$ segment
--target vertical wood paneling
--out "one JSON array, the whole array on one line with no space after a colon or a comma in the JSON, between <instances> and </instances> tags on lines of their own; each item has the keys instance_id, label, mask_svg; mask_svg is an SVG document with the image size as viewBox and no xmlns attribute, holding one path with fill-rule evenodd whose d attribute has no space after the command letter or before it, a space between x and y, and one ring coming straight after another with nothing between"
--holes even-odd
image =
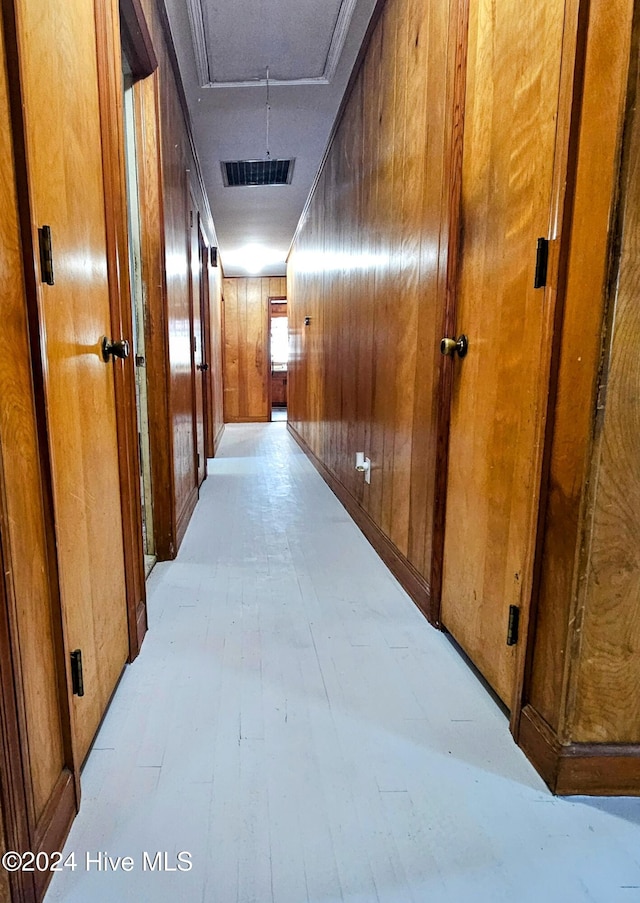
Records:
<instances>
[{"instance_id":1,"label":"vertical wood paneling","mask_svg":"<svg viewBox=\"0 0 640 903\"><path fill-rule=\"evenodd\" d=\"M435 469L436 337L441 327L445 291L438 279L447 133L445 100L449 93L449 14L445 4L423 4L416 0L388 0L377 23L289 260L290 314L295 351L291 369L289 417L291 426L402 558L421 584L421 604L427 604ZM372 463L370 487L354 469L355 451L364 451ZM304 327L304 317L311 315L311 325Z\"/></svg>"},{"instance_id":2,"label":"vertical wood paneling","mask_svg":"<svg viewBox=\"0 0 640 903\"><path fill-rule=\"evenodd\" d=\"M375 243L372 233L372 218L375 208L377 186L375 165L378 135L375 105L365 102L365 98L374 96L375 89L376 62L370 53L366 59L354 90L358 92L357 104L362 108L362 125L355 171L361 173L360 188L361 220L354 214L353 227L359 241L356 251L356 264L362 275L361 290L353 293L354 324L353 328L357 359L355 376L357 389L355 394L356 432L350 441L349 447L360 451L370 447L372 412L372 390L374 369L373 350L375 306L374 282L376 273L369 262L375 253ZM369 487L354 470L350 470L354 495L359 504L363 506Z\"/></svg>"},{"instance_id":3,"label":"vertical wood paneling","mask_svg":"<svg viewBox=\"0 0 640 903\"><path fill-rule=\"evenodd\" d=\"M103 155L107 260L111 313L111 332L114 337L126 337L134 345L132 301L130 292L125 161L122 150L125 144L121 41L119 26L119 5L117 0L95 3L97 60ZM133 660L138 654L147 626L138 427L137 419L135 361L131 356L122 366L114 368L115 388L115 402L118 409L117 423L129 639L129 659Z\"/></svg>"},{"instance_id":4,"label":"vertical wood paneling","mask_svg":"<svg viewBox=\"0 0 640 903\"><path fill-rule=\"evenodd\" d=\"M550 446L545 509L541 527L540 571L532 661L525 698L565 742L571 739L567 693L574 647L573 625L580 625L576 617L582 501L591 452L597 374L601 352L604 303L603 289L607 274L610 216L615 195L617 155L629 53L632 0L616 0L615 4L597 0L590 4L590 35L587 50L573 206L573 223L567 265L565 296L559 341L559 359L552 413L553 434Z\"/></svg>"},{"instance_id":5,"label":"vertical wood paneling","mask_svg":"<svg viewBox=\"0 0 640 903\"><path fill-rule=\"evenodd\" d=\"M374 98L379 98L378 119L379 132L377 165L378 187L376 214L376 249L374 354L373 421L371 456L372 476L369 503L366 510L387 536L389 529L389 492L388 477L393 464L392 451L389 447L389 420L392 415L395 398L394 370L397 363L394 338L396 326L395 317L391 316L394 299L391 293L391 276L395 199L393 195L393 164L394 132L393 107L395 100L395 59L397 51L395 38L398 3L387 3L379 27L381 34L381 50L378 92ZM385 498L387 503L385 516Z\"/></svg>"},{"instance_id":6,"label":"vertical wood paneling","mask_svg":"<svg viewBox=\"0 0 640 903\"><path fill-rule=\"evenodd\" d=\"M205 361L204 342L204 330L202 318L203 300L203 284L206 272L204 268L205 264L201 250L201 241L199 216L192 198L191 210L190 261L192 343L193 412L196 462L195 468L197 487L201 485L206 476L206 461L205 438L206 421L205 412L205 372L201 368Z\"/></svg>"},{"instance_id":7,"label":"vertical wood paneling","mask_svg":"<svg viewBox=\"0 0 640 903\"><path fill-rule=\"evenodd\" d=\"M219 265L215 268L210 268L210 349L210 371L212 395L213 452L215 454L224 429L223 394L223 371L222 360L223 356L222 313L222 280L221 269Z\"/></svg>"},{"instance_id":8,"label":"vertical wood paneling","mask_svg":"<svg viewBox=\"0 0 640 903\"><path fill-rule=\"evenodd\" d=\"M0 872L0 903L11 903L11 892L9 882L9 873L3 869ZM7 849L2 813L0 810L0 857Z\"/></svg>"},{"instance_id":9,"label":"vertical wood paneling","mask_svg":"<svg viewBox=\"0 0 640 903\"><path fill-rule=\"evenodd\" d=\"M169 354L164 262L164 222L160 148L158 73L134 85L136 123L136 136L141 226L141 275L144 287L145 311L145 341L153 499L154 546L159 560L173 558L177 551L172 432L171 423Z\"/></svg>"},{"instance_id":10,"label":"vertical wood paneling","mask_svg":"<svg viewBox=\"0 0 640 903\"><path fill-rule=\"evenodd\" d=\"M196 470L197 421L193 416L197 405L193 347L194 322L191 292L190 194L194 198L206 232L209 224L203 213L205 205L196 175L197 169L181 99L183 95L174 70L172 49L160 8L153 0L143 0L143 6L158 61L156 123L152 122L151 103L147 108L149 171L155 170L158 186L150 188L150 208L146 211L147 235L141 240L149 246L147 280L154 297L155 309L151 314L155 335L153 368L159 380L155 385L149 373L150 394L160 415L151 452L154 475L154 526L159 557L171 557L175 555L198 497L198 476ZM160 160L152 160L154 131L159 142ZM158 517L158 494L162 495Z\"/></svg>"},{"instance_id":11,"label":"vertical wood paneling","mask_svg":"<svg viewBox=\"0 0 640 903\"><path fill-rule=\"evenodd\" d=\"M414 421L411 488L410 559L420 571L433 579L435 562L441 553L437 544L442 538L442 532L437 538L434 518L437 499L438 468L444 469L439 421L439 403L446 394L440 380L441 355L429 351L438 348L443 333L444 307L452 301L451 287L447 279L449 270L455 273L455 249L459 234L459 194L455 191L460 181L459 146L464 99L462 72L465 64L466 32L466 3L453 0L448 4L432 4L430 10L430 27L425 36L424 28L415 36L427 58L435 52L442 35L447 34L446 56L441 65L450 74L443 92L441 76L436 67L426 66L426 94L424 102L427 113L427 146L433 148L424 166L421 209L423 219L419 248L420 284L417 289L423 296L418 308L417 335L417 356L414 395ZM423 466L426 461L437 470L433 477ZM438 594L435 603L439 603L440 586L436 585L430 592ZM439 204L435 201L438 182L440 186ZM454 129L455 123L460 123L459 132ZM439 397L434 404L433 394Z\"/></svg>"},{"instance_id":12,"label":"vertical wood paneling","mask_svg":"<svg viewBox=\"0 0 640 903\"><path fill-rule=\"evenodd\" d=\"M254 278L227 278L223 279L224 317L224 362L223 366L224 422L264 422L270 420L270 380L271 376L269 350L269 298L286 296L286 277L258 277Z\"/></svg>"},{"instance_id":13,"label":"vertical wood paneling","mask_svg":"<svg viewBox=\"0 0 640 903\"><path fill-rule=\"evenodd\" d=\"M193 325L190 300L190 259L189 192L187 157L184 148L182 111L177 99L171 70L161 70L160 109L165 239L166 302L168 317L170 376L170 395L173 447L174 485L178 538L183 533L197 498L197 476L195 470L195 441L193 417L194 406L192 345ZM163 77L167 84L162 85Z\"/></svg>"},{"instance_id":14,"label":"vertical wood paneling","mask_svg":"<svg viewBox=\"0 0 640 903\"><path fill-rule=\"evenodd\" d=\"M201 236L201 246L203 281L203 309L202 314L204 355L208 368L204 374L206 420L206 433L205 442L207 458L213 458L220 438L223 425L222 402L222 386L221 289L220 267L212 267L210 249Z\"/></svg>"},{"instance_id":15,"label":"vertical wood paneling","mask_svg":"<svg viewBox=\"0 0 640 903\"><path fill-rule=\"evenodd\" d=\"M584 588L580 600L581 639L575 677L575 712L569 714L573 724L571 737L575 742L640 743L640 596L640 356L638 352L640 321L640 122L635 105L640 86L637 71L629 105L633 117L626 149L627 178L623 190L621 225L622 236L617 287L609 314L608 350L599 388L595 446L592 461L592 491L585 523L586 543Z\"/></svg>"}]
</instances>

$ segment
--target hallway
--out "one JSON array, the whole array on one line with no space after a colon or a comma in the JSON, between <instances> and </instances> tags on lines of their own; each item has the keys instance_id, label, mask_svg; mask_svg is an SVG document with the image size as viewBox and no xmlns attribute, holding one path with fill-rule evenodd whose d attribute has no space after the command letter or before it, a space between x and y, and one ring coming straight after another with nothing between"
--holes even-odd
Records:
<instances>
[{"instance_id":1,"label":"hallway","mask_svg":"<svg viewBox=\"0 0 640 903\"><path fill-rule=\"evenodd\" d=\"M176 562L157 564L149 583L150 630L139 659L126 670L83 772L83 800L64 852L75 852L77 867L55 875L46 899L68 903L174 902L243 903L330 901L442 903L446 901L636 901L640 892L640 799L555 799L511 739L506 718L445 636L430 628L288 434L284 422L261 425L229 425ZM174 869L178 852L191 852L192 870L159 874L143 870L143 854L161 851ZM132 856L133 870L100 870L84 858L97 859L98 850L112 858Z\"/></svg>"}]
</instances>

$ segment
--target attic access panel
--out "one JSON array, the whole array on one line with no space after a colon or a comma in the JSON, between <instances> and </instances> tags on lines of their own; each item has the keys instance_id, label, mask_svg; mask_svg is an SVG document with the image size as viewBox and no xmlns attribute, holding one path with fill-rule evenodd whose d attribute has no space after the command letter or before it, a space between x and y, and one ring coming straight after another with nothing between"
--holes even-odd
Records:
<instances>
[{"instance_id":1,"label":"attic access panel","mask_svg":"<svg viewBox=\"0 0 640 903\"><path fill-rule=\"evenodd\" d=\"M186 0L194 47L199 81L202 87L262 84L267 66L271 71L271 78L274 83L328 83L332 79L343 49L358 0L259 0L192 0Z\"/></svg>"},{"instance_id":2,"label":"attic access panel","mask_svg":"<svg viewBox=\"0 0 640 903\"><path fill-rule=\"evenodd\" d=\"M255 160L225 161L221 163L223 180L225 187L262 186L286 185L291 183L294 164L294 159L268 159L266 160Z\"/></svg>"}]
</instances>

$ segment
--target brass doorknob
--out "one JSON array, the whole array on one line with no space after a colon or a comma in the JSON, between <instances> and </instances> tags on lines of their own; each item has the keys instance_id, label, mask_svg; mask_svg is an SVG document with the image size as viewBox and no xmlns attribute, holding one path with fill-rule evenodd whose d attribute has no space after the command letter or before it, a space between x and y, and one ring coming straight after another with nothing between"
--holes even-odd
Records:
<instances>
[{"instance_id":1,"label":"brass doorknob","mask_svg":"<svg viewBox=\"0 0 640 903\"><path fill-rule=\"evenodd\" d=\"M456 352L461 359L466 356L468 349L468 337L462 333L457 340L449 337L444 337L441 341L440 350L442 355L449 356L453 356Z\"/></svg>"},{"instance_id":2,"label":"brass doorknob","mask_svg":"<svg viewBox=\"0 0 640 903\"><path fill-rule=\"evenodd\" d=\"M102 351L102 355L105 362L109 362L109 357L112 356L122 359L128 358L130 353L130 346L129 341L125 339L115 340L110 340L105 336L103 338L101 347Z\"/></svg>"}]
</instances>

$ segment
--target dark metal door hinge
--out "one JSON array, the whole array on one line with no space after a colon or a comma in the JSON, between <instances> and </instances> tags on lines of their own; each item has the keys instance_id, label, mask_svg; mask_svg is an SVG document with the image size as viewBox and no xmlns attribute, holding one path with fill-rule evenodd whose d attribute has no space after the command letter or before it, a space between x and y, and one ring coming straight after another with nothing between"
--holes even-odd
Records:
<instances>
[{"instance_id":1,"label":"dark metal door hinge","mask_svg":"<svg viewBox=\"0 0 640 903\"><path fill-rule=\"evenodd\" d=\"M80 649L78 649L71 652L70 656L71 660L72 687L74 695L81 697L84 695L83 673L82 660L82 653Z\"/></svg>"},{"instance_id":2,"label":"dark metal door hinge","mask_svg":"<svg viewBox=\"0 0 640 903\"><path fill-rule=\"evenodd\" d=\"M201 460L200 455L201 454L197 453L197 467L199 470L200 466L200 462Z\"/></svg>"},{"instance_id":3,"label":"dark metal door hinge","mask_svg":"<svg viewBox=\"0 0 640 903\"><path fill-rule=\"evenodd\" d=\"M534 280L534 288L538 289L546 286L547 282L548 252L549 242L546 238L541 237L537 239L536 262Z\"/></svg>"},{"instance_id":4,"label":"dark metal door hinge","mask_svg":"<svg viewBox=\"0 0 640 903\"><path fill-rule=\"evenodd\" d=\"M46 225L38 229L39 249L40 253L41 273L42 283L49 285L54 285L54 279L53 258L51 228Z\"/></svg>"},{"instance_id":5,"label":"dark metal door hinge","mask_svg":"<svg viewBox=\"0 0 640 903\"><path fill-rule=\"evenodd\" d=\"M509 646L513 646L518 642L519 622L520 610L518 606L510 605L509 610L508 624L506 644Z\"/></svg>"}]
</instances>

